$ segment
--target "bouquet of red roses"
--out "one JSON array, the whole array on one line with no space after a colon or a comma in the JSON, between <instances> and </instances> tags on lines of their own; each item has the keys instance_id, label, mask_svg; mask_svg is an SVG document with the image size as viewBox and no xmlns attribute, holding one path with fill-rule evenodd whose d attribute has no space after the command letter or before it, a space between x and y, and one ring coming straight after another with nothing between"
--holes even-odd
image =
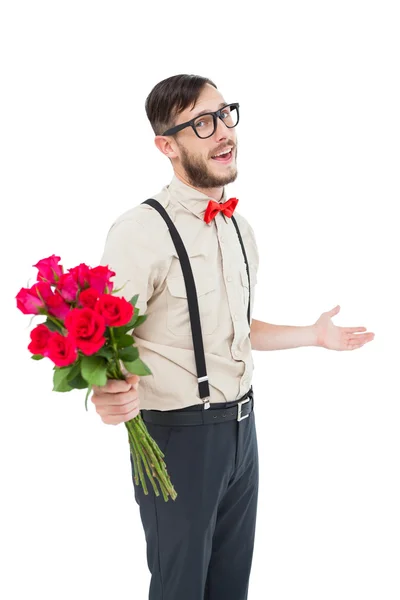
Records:
<instances>
[{"instance_id":1,"label":"bouquet of red roses","mask_svg":"<svg viewBox=\"0 0 400 600\"><path fill-rule=\"evenodd\" d=\"M38 270L36 283L31 288L21 288L16 297L18 309L25 314L45 315L47 319L30 332L31 341L27 348L32 354L32 359L39 360L47 356L54 364L53 391L66 392L76 389L87 389L85 405L87 411L87 400L93 386L104 386L108 379L125 379L121 365L130 373L141 376L151 374L150 370L139 357L139 351L134 345L134 337L127 332L145 322L147 315L139 315L139 310L135 305L139 295L132 297L130 301L113 295L122 288L113 291L113 283L109 280L116 274L106 266L90 267L83 263L65 272L59 257L53 254L34 265ZM170 497L174 500L177 496L166 469L163 454L154 439L150 436L140 413L135 418L125 422L134 465L135 485L141 483L145 494L148 494L143 467L158 497L159 493L156 483L157 479L165 501Z\"/></svg>"}]
</instances>

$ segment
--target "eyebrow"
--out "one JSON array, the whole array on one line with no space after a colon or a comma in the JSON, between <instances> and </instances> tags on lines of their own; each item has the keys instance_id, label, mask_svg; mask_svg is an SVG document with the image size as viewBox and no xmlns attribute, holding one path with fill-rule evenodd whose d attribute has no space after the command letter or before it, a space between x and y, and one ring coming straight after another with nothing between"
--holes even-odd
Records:
<instances>
[{"instance_id":1,"label":"eyebrow","mask_svg":"<svg viewBox=\"0 0 400 600\"><path fill-rule=\"evenodd\" d=\"M209 109L205 109L192 117L193 118L195 118L204 114L206 114L212 112L214 112L213 111ZM218 108L223 108L221 107L229 105L228 103L224 102L223 102L219 104Z\"/></svg>"}]
</instances>

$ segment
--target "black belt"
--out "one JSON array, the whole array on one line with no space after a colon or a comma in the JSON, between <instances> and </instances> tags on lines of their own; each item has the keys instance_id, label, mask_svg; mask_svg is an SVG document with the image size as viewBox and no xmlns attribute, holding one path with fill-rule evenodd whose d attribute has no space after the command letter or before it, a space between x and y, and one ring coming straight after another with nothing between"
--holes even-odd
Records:
<instances>
[{"instance_id":1,"label":"black belt","mask_svg":"<svg viewBox=\"0 0 400 600\"><path fill-rule=\"evenodd\" d=\"M201 410L196 410L197 406L192 410L180 409L167 411L141 410L142 417L145 422L161 425L178 426L218 423L231 420L241 421L249 416L253 409L254 401L252 388L235 404L228 403L228 407L212 408L212 402L209 409L205 410L200 406Z\"/></svg>"}]
</instances>

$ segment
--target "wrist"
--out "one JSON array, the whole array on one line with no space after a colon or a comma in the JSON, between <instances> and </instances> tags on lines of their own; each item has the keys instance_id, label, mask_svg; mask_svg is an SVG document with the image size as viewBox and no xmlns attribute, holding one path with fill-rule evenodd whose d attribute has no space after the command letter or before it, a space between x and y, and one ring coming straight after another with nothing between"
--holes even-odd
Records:
<instances>
[{"instance_id":1,"label":"wrist","mask_svg":"<svg viewBox=\"0 0 400 600\"><path fill-rule=\"evenodd\" d=\"M318 330L315 324L308 326L309 340L309 346L313 346L317 347L321 346L321 341L319 337Z\"/></svg>"}]
</instances>

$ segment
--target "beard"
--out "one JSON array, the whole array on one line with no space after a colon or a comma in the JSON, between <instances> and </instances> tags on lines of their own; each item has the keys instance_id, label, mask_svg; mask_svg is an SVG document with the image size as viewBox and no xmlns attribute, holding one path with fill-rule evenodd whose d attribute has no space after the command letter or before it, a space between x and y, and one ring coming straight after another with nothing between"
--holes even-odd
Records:
<instances>
[{"instance_id":1,"label":"beard","mask_svg":"<svg viewBox=\"0 0 400 600\"><path fill-rule=\"evenodd\" d=\"M181 162L191 186L198 188L210 188L221 187L233 182L236 180L238 173L236 165L237 151L237 143L233 149L234 155L234 161L225 168L225 173L222 166L220 174L213 172L204 158L194 155L190 155L184 147L178 144L181 151Z\"/></svg>"}]
</instances>

